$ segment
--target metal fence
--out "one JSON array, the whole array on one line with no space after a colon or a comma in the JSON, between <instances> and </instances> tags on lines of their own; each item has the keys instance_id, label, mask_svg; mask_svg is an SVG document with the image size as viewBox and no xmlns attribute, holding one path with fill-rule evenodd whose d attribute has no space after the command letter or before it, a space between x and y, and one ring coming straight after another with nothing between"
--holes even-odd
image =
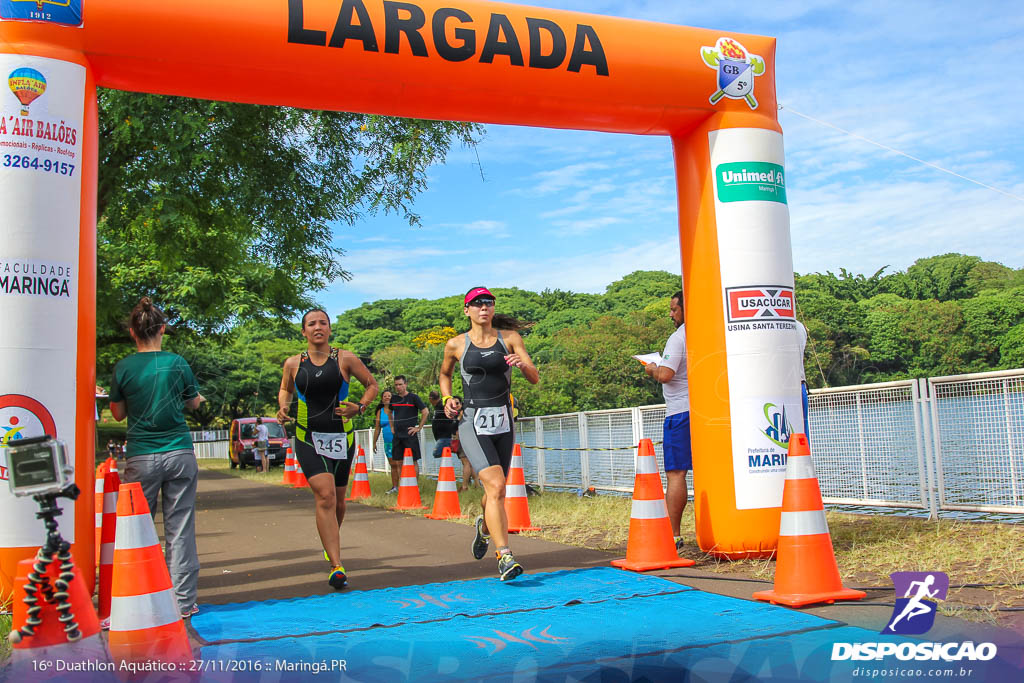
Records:
<instances>
[{"instance_id":1,"label":"metal fence","mask_svg":"<svg viewBox=\"0 0 1024 683\"><path fill-rule=\"evenodd\" d=\"M189 432L193 442L193 443L204 442L227 441L229 438L229 430L223 429L218 430L201 430Z\"/></svg>"},{"instance_id":2,"label":"metal fence","mask_svg":"<svg viewBox=\"0 0 1024 683\"><path fill-rule=\"evenodd\" d=\"M1024 513L1024 369L813 390L808 400L811 450L825 503L921 508L935 516L939 510ZM635 448L641 437L654 441L660 471L664 471L661 444L664 405L584 412L526 418L516 422L516 441L522 445L526 481L540 486L567 489L594 488L629 493L633 488ZM371 448L372 429L356 432L357 444L363 447L371 471L388 471L382 439ZM441 460L431 457L435 442L428 428L420 432L421 472L436 476ZM227 457L227 442L197 443L197 457ZM461 462L455 460L456 473L461 475Z\"/></svg>"}]
</instances>

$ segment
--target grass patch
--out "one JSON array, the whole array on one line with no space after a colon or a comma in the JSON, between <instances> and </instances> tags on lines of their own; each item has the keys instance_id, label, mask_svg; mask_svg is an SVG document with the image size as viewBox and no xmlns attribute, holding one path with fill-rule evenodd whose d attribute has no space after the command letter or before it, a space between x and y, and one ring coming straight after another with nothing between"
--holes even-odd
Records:
<instances>
[{"instance_id":1,"label":"grass patch","mask_svg":"<svg viewBox=\"0 0 1024 683\"><path fill-rule=\"evenodd\" d=\"M8 640L8 635L12 628L12 619L11 615L5 614L0 616L0 663L4 662L11 656L11 646ZM9 609L9 607L4 607L4 609Z\"/></svg>"},{"instance_id":2,"label":"grass patch","mask_svg":"<svg viewBox=\"0 0 1024 683\"><path fill-rule=\"evenodd\" d=\"M949 574L951 587L947 600L939 606L942 613L968 620L991 623L1014 613L996 612L997 607L1024 606L1024 544L1020 543L1021 526L988 522L932 521L915 518L850 514L828 511L827 517L838 566L845 586L892 588L891 571L941 571ZM548 491L529 498L531 522L542 530L522 534L570 545L625 554L632 501L627 497L604 495L583 499L572 493ZM688 542L682 554L696 560L698 569L771 581L775 570L774 559L723 561L702 552L696 544L692 503L686 507L680 531ZM384 493L392 485L389 474L369 473L372 496L359 502L386 509L395 505L396 495ZM202 467L221 470L246 479L280 484L284 472L279 468L266 475L249 470L229 470L226 460L200 460ZM480 501L482 489L474 488L459 494L464 517L450 521L468 525L482 512ZM426 509L405 514L427 515L432 507L437 481L420 477L420 495ZM983 584L987 586L958 588L966 584Z\"/></svg>"}]
</instances>

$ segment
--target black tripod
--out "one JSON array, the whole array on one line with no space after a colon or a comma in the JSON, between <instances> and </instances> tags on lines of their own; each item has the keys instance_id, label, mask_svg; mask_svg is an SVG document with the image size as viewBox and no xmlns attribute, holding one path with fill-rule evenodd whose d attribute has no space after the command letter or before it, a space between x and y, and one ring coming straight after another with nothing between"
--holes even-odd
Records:
<instances>
[{"instance_id":1,"label":"black tripod","mask_svg":"<svg viewBox=\"0 0 1024 683\"><path fill-rule=\"evenodd\" d=\"M22 638L35 635L35 630L42 622L40 615L44 603L56 603L58 619L64 626L64 631L69 642L75 642L82 637L69 600L69 585L74 577L74 566L70 550L70 544L61 537L56 518L62 511L57 506L57 499L62 497L74 500L81 494L77 485L71 484L57 493L42 494L33 496L40 506L40 511L35 514L37 518L44 520L47 531L47 540L38 552L25 586L26 597L24 601L28 606L25 626L9 633L9 640L16 645ZM58 579L51 586L47 568L53 562L60 562Z\"/></svg>"}]
</instances>

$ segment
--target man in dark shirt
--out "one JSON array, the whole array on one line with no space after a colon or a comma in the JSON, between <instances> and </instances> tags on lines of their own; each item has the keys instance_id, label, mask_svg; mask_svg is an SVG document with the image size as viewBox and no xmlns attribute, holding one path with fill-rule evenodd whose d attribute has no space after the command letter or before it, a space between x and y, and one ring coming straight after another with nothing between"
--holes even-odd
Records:
<instances>
[{"instance_id":1,"label":"man in dark shirt","mask_svg":"<svg viewBox=\"0 0 1024 683\"><path fill-rule=\"evenodd\" d=\"M419 396L408 391L405 375L397 375L394 381L395 391L391 399L393 442L391 468L401 468L404 455L406 449L411 450L418 472L418 462L421 456L418 435L426 421L428 414L428 409ZM388 492L397 492L397 487Z\"/></svg>"},{"instance_id":2,"label":"man in dark shirt","mask_svg":"<svg viewBox=\"0 0 1024 683\"><path fill-rule=\"evenodd\" d=\"M435 440L435 445L432 454L434 458L442 458L444 448L451 448L452 439L457 429L456 421L447 417L445 413L444 406L437 391L431 391L428 396L428 400L433 408L433 415L431 421L432 434Z\"/></svg>"}]
</instances>

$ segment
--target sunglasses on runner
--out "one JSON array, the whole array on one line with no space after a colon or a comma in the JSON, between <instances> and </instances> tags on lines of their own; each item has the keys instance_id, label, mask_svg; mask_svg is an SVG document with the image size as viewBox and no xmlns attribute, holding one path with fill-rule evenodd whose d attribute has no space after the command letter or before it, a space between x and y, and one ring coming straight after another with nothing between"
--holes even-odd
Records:
<instances>
[{"instance_id":1,"label":"sunglasses on runner","mask_svg":"<svg viewBox=\"0 0 1024 683\"><path fill-rule=\"evenodd\" d=\"M495 299L489 298L477 298L469 302L468 306L477 308L484 307L493 307L495 304Z\"/></svg>"}]
</instances>

